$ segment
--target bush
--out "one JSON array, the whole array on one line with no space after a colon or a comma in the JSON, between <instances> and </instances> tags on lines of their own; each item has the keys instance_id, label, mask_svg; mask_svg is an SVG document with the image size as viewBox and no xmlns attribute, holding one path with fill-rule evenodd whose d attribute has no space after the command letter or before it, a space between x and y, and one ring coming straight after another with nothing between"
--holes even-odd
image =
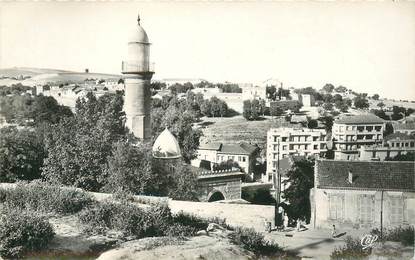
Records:
<instances>
[{"instance_id":1,"label":"bush","mask_svg":"<svg viewBox=\"0 0 415 260\"><path fill-rule=\"evenodd\" d=\"M410 245L414 245L414 235L415 231L413 226L406 226L404 227L401 226L393 228L384 230L383 234L382 235L382 241L389 241L400 242L404 245L406 246ZM380 230L376 228L371 231L371 234L378 235L379 239L380 237Z\"/></svg>"},{"instance_id":2,"label":"bush","mask_svg":"<svg viewBox=\"0 0 415 260\"><path fill-rule=\"evenodd\" d=\"M0 189L0 203L4 203L7 208L14 209L37 211L46 213L69 214L78 212L92 203L92 199L90 195L82 191L77 190L73 188L63 188L38 182L33 182L35 183L25 184L21 183L17 184L16 188L6 189Z\"/></svg>"},{"instance_id":3,"label":"bush","mask_svg":"<svg viewBox=\"0 0 415 260\"><path fill-rule=\"evenodd\" d=\"M276 243L271 242L265 239L263 235L251 228L245 228L237 227L231 235L231 241L236 244L241 246L247 250L253 252L258 255L271 255L275 256L277 254L285 254L281 247Z\"/></svg>"},{"instance_id":4,"label":"bush","mask_svg":"<svg viewBox=\"0 0 415 260\"><path fill-rule=\"evenodd\" d=\"M79 220L87 226L86 231L95 234L101 234L111 230L119 231L128 236L133 236L139 238L151 236L159 236L163 235L171 219L171 214L167 205L157 205L144 209L138 207L130 203L117 203L106 201L105 202L95 203L97 204L79 213Z\"/></svg>"},{"instance_id":5,"label":"bush","mask_svg":"<svg viewBox=\"0 0 415 260\"><path fill-rule=\"evenodd\" d=\"M14 258L21 256L22 254L38 250L45 248L52 239L54 235L53 229L50 223L43 218L42 218L28 212L12 211L1 217L0 226L0 256Z\"/></svg>"},{"instance_id":6,"label":"bush","mask_svg":"<svg viewBox=\"0 0 415 260\"><path fill-rule=\"evenodd\" d=\"M333 259L351 260L358 259L365 259L371 252L371 248L363 249L360 239L347 236L345 240L345 246L337 248L331 253L330 258Z\"/></svg>"}]
</instances>

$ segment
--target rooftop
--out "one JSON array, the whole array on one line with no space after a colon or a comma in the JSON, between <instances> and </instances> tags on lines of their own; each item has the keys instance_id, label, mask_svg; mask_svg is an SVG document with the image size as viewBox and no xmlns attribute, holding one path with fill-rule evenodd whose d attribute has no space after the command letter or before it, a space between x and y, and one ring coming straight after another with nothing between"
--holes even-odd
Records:
<instances>
[{"instance_id":1,"label":"rooftop","mask_svg":"<svg viewBox=\"0 0 415 260\"><path fill-rule=\"evenodd\" d=\"M257 146L256 146L243 142L236 144L226 144L211 142L213 143L209 143L201 144L200 145L198 149L205 150L215 150L221 153L228 154L238 154L238 155L242 154L246 155L250 155L257 150Z\"/></svg>"},{"instance_id":2,"label":"rooftop","mask_svg":"<svg viewBox=\"0 0 415 260\"><path fill-rule=\"evenodd\" d=\"M340 118L334 121L336 122L333 123L342 124L380 124L385 122L384 120L372 114L365 114L363 115L345 116Z\"/></svg>"},{"instance_id":3,"label":"rooftop","mask_svg":"<svg viewBox=\"0 0 415 260\"><path fill-rule=\"evenodd\" d=\"M221 153L230 154L240 154L251 155L257 148L258 147L244 142L242 142L238 144L222 144L222 146L219 152Z\"/></svg>"},{"instance_id":4,"label":"rooftop","mask_svg":"<svg viewBox=\"0 0 415 260\"><path fill-rule=\"evenodd\" d=\"M316 181L317 188L337 189L356 190L378 190L401 191L411 191L415 192L415 162L377 161L355 161L333 160L316 160ZM353 182L349 184L348 180L349 172L353 173Z\"/></svg>"}]
</instances>

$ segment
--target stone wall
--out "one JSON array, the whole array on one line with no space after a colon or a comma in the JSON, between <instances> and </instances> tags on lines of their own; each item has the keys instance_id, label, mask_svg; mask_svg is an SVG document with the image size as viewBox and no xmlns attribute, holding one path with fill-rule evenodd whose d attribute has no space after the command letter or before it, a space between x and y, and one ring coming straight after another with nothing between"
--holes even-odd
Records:
<instances>
[{"instance_id":1,"label":"stone wall","mask_svg":"<svg viewBox=\"0 0 415 260\"><path fill-rule=\"evenodd\" d=\"M189 214L193 214L205 218L213 218L217 217L223 219L225 219L227 224L233 226L242 226L252 228L258 231L264 231L265 221L270 221L274 227L274 206L270 206L247 204L232 204L216 202L195 202L183 201L169 200L169 206L173 213L177 213L181 211Z\"/></svg>"}]
</instances>

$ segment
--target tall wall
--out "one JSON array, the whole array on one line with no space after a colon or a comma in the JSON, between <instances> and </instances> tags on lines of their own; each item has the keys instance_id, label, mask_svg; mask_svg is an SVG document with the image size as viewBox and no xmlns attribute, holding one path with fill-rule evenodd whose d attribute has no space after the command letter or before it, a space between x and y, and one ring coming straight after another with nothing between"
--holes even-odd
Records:
<instances>
[{"instance_id":1,"label":"tall wall","mask_svg":"<svg viewBox=\"0 0 415 260\"><path fill-rule=\"evenodd\" d=\"M382 201L382 195L380 191L348 190L314 189L311 195L312 213L313 219L310 224L315 224L315 228L330 228L334 224L339 227L350 228L380 228L381 218L381 208L383 208L382 220L383 226L387 228L402 225L415 224L415 192L384 192ZM342 204L340 208L342 217L336 220L330 218L330 203L329 201L332 196L338 196L342 199ZM392 198L396 198L402 201L402 222L393 222L392 211L396 214L396 208L392 209ZM363 196L370 196L371 207L359 207L360 201ZM371 219L367 221L362 220L362 209L371 212Z\"/></svg>"},{"instance_id":2,"label":"tall wall","mask_svg":"<svg viewBox=\"0 0 415 260\"><path fill-rule=\"evenodd\" d=\"M241 199L241 176L233 176L229 177L219 177L208 179L199 179L198 182L199 187L198 189L199 201L208 201L210 197L213 193L217 191L223 194L226 200L232 200Z\"/></svg>"}]
</instances>

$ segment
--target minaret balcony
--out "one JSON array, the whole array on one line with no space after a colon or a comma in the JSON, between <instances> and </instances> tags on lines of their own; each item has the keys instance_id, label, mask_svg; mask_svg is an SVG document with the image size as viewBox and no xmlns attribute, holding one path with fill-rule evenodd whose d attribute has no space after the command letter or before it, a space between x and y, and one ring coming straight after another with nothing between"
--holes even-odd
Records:
<instances>
[{"instance_id":1,"label":"minaret balcony","mask_svg":"<svg viewBox=\"0 0 415 260\"><path fill-rule=\"evenodd\" d=\"M154 63L150 63L144 64L141 62L127 61L123 61L122 64L122 73L128 74L141 73L154 73L155 70L154 69L155 64Z\"/></svg>"}]
</instances>

